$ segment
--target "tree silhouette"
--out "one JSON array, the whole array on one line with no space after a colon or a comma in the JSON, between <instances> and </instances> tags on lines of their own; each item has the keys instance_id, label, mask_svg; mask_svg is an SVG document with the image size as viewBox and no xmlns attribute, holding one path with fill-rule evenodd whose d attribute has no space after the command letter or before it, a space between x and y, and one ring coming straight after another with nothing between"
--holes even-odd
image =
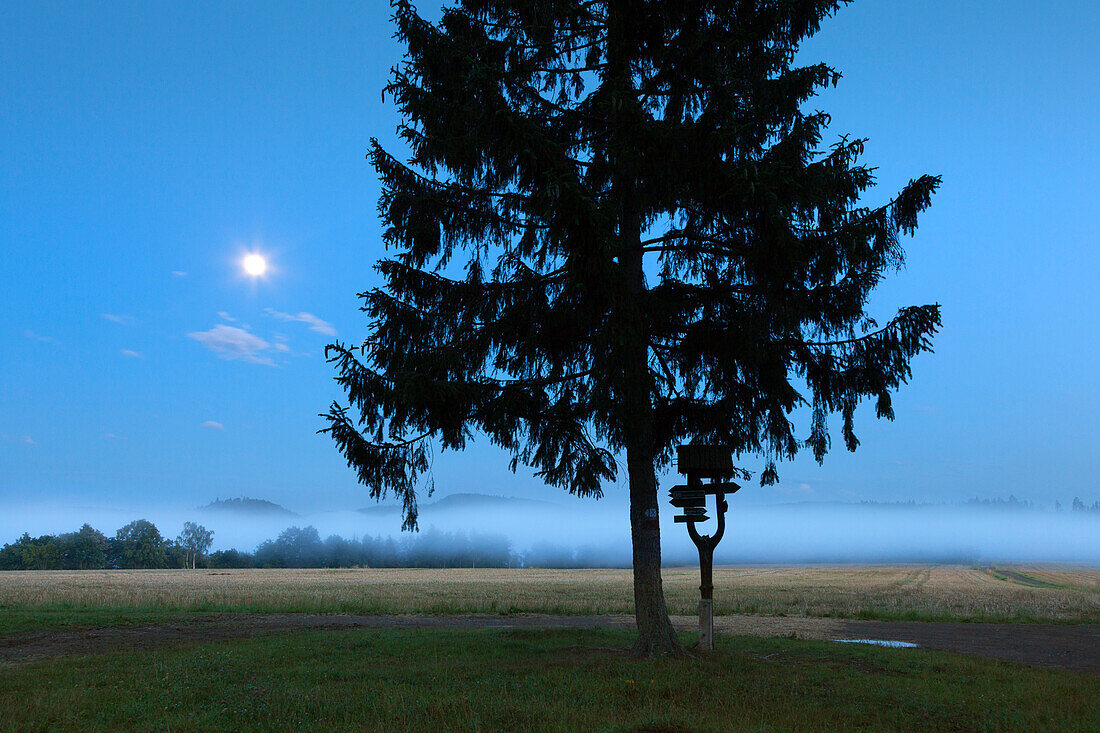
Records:
<instances>
[{"instance_id":1,"label":"tree silhouette","mask_svg":"<svg viewBox=\"0 0 1100 733\"><path fill-rule=\"evenodd\" d=\"M59 535L58 540L61 550L63 566L70 569L102 568L106 560L107 539L103 534L85 522L78 531Z\"/></svg>"},{"instance_id":2,"label":"tree silhouette","mask_svg":"<svg viewBox=\"0 0 1100 733\"><path fill-rule=\"evenodd\" d=\"M130 522L116 531L116 535L109 543L113 564L120 568L164 568L167 564L166 543L155 525L147 520L142 519Z\"/></svg>"},{"instance_id":3,"label":"tree silhouette","mask_svg":"<svg viewBox=\"0 0 1100 733\"><path fill-rule=\"evenodd\" d=\"M198 558L204 556L209 549L213 542L214 532L194 522L186 521L182 531L177 538L177 542L185 551L185 565L190 564L191 568L195 569Z\"/></svg>"},{"instance_id":4,"label":"tree silhouette","mask_svg":"<svg viewBox=\"0 0 1100 733\"><path fill-rule=\"evenodd\" d=\"M874 183L873 171L859 162L864 140L842 137L829 147L821 142L830 117L802 106L840 75L825 64L792 66L797 47L841 1L599 0L461 0L433 24L422 19L407 0L394 0L394 21L406 54L386 89L406 120L399 130L412 155L403 163L373 141L369 156L384 183L379 207L392 257L376 264L385 286L361 294L372 331L361 347L334 343L327 351L351 405L332 405L326 429L375 499L392 492L404 502L405 529L417 525L417 484L429 473L431 445L457 451L482 433L549 484L596 498L618 473L615 455L626 454L639 654L680 652L662 593L656 471L668 465L675 444L697 440L727 444L739 455L764 455L763 482L777 480L776 464L808 445L820 461L830 446L827 415L840 412L845 445L856 448L853 415L861 398L875 398L878 416L891 418L891 392L908 378L910 358L926 349L939 323L938 306L905 307L880 328L864 311L870 292L886 272L903 262L898 233L912 233L940 178L920 176L882 206L863 207L859 195ZM803 407L809 420L805 439L796 436L793 413Z\"/></svg>"}]
</instances>

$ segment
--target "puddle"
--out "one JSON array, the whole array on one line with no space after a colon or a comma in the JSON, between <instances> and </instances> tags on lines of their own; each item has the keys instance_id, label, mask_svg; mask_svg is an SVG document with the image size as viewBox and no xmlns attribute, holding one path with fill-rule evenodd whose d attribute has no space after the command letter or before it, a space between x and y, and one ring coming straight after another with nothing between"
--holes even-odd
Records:
<instances>
[{"instance_id":1,"label":"puddle","mask_svg":"<svg viewBox=\"0 0 1100 733\"><path fill-rule=\"evenodd\" d=\"M895 648L918 648L918 644L909 642L888 640L868 639L834 639L833 641L840 643L853 643L874 645Z\"/></svg>"}]
</instances>

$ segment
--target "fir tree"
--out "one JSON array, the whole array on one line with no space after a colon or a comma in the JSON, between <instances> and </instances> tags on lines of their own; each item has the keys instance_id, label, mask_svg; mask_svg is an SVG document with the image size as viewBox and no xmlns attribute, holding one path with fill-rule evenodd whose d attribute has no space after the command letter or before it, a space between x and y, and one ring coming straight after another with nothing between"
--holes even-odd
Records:
<instances>
[{"instance_id":1,"label":"fir tree","mask_svg":"<svg viewBox=\"0 0 1100 733\"><path fill-rule=\"evenodd\" d=\"M793 66L796 47L843 3L837 0L460 0L435 23L425 22L407 0L393 1L397 37L408 50L386 89L406 120L399 130L412 155L403 163L373 141L369 157L384 182L379 208L391 257L376 264L385 286L362 294L372 331L360 348L334 343L328 353L351 405L332 405L326 429L375 499L391 492L404 501L405 528L416 527L418 483L428 473L431 445L457 451L481 433L547 482L579 495L597 497L618 472L615 455L625 455L629 490L639 654L680 652L662 593L656 471L668 466L675 444L694 441L728 444L740 455L763 455L762 482L777 480L776 464L807 445L820 461L830 446L827 415L840 412L845 445L856 449L853 415L860 400L873 397L879 417L892 418L891 393L910 376L910 359L926 349L939 324L938 306L906 307L880 327L864 312L869 294L883 276L903 262L898 233L912 233L940 178L921 176L880 207L861 206L860 195L874 183L872 169L860 163L864 140L843 137L824 145L828 114L803 108L819 89L836 83L840 74L825 64ZM792 421L803 413L808 423L800 435Z\"/></svg>"}]
</instances>

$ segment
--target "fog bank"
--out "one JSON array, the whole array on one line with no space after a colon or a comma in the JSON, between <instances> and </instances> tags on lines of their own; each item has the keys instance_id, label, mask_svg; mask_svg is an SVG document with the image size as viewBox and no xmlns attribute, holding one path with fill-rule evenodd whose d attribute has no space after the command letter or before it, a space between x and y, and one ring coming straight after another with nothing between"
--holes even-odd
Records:
<instances>
[{"instance_id":1,"label":"fog bank","mask_svg":"<svg viewBox=\"0 0 1100 733\"><path fill-rule=\"evenodd\" d=\"M1100 564L1100 514L973 506L911 505L797 504L742 507L731 496L725 537L716 551L715 561L724 564L750 563L1049 562ZM628 566L631 560L626 505L612 501L576 503L519 500L464 494L421 507L421 530L504 535L512 543L512 551L528 564ZM264 540L275 539L287 526L316 526L322 538L335 534L348 538L400 536L401 515L397 508L373 507L363 511L300 512L298 516L255 517L174 507L68 507L23 504L0 508L0 542L7 544L26 531L33 536L73 531L86 522L110 536L130 520L145 518L155 523L165 538L175 538L185 521L197 521L215 532L213 550L234 548L251 552ZM661 523L665 564L694 564L698 557L683 525L673 523L673 507L662 507ZM699 526L702 533L713 532L714 519Z\"/></svg>"}]
</instances>

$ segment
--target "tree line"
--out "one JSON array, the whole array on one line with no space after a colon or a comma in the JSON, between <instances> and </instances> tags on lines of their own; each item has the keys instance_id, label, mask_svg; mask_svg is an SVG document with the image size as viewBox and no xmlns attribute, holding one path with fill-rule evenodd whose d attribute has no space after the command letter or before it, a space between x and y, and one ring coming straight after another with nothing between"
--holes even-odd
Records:
<instances>
[{"instance_id":1,"label":"tree line","mask_svg":"<svg viewBox=\"0 0 1100 733\"><path fill-rule=\"evenodd\" d=\"M1030 501L1017 499L1014 495L1010 495L1007 500L998 498L992 499L980 499L976 497L968 500L967 505L985 507L1009 509L1022 509L1033 510L1039 508L1034 502ZM1070 508L1072 512L1084 512L1100 514L1100 501L1095 501L1090 505L1086 505L1079 497L1074 496ZM1054 510L1061 513L1063 507L1060 501L1055 501Z\"/></svg>"},{"instance_id":2,"label":"tree line","mask_svg":"<svg viewBox=\"0 0 1100 733\"><path fill-rule=\"evenodd\" d=\"M152 522L142 519L128 523L109 538L86 522L78 531L33 537L28 533L0 548L0 570L164 569L177 568L303 568L404 567L440 568L459 567L517 567L525 564L525 556L513 553L510 541L504 535L438 531L433 529L397 540L391 537L345 538L334 534L323 540L315 527L289 527L276 538L262 542L253 552L230 549L209 552L213 539L213 532L193 522L185 523L183 531L174 539L166 539ZM535 553L547 560L562 556L558 553Z\"/></svg>"},{"instance_id":3,"label":"tree line","mask_svg":"<svg viewBox=\"0 0 1100 733\"><path fill-rule=\"evenodd\" d=\"M456 532L452 533L433 529L397 540L392 537L365 537L348 539L334 534L322 540L316 528L308 526L303 528L291 527L285 530L275 539L262 542L253 554L228 551L211 555L212 566L232 567L287 568L325 567L337 568L358 567L406 567L429 568L483 567L514 567L520 565L520 559L512 550L510 541L504 535Z\"/></svg>"},{"instance_id":4,"label":"tree line","mask_svg":"<svg viewBox=\"0 0 1100 733\"><path fill-rule=\"evenodd\" d=\"M142 569L200 567L207 558L207 553L213 541L213 532L193 522L185 522L182 532L174 539L166 539L152 522L142 519L133 521L118 529L113 537L108 537L87 523L74 532L34 537L25 532L19 539L0 548L0 570L29 570Z\"/></svg>"}]
</instances>

